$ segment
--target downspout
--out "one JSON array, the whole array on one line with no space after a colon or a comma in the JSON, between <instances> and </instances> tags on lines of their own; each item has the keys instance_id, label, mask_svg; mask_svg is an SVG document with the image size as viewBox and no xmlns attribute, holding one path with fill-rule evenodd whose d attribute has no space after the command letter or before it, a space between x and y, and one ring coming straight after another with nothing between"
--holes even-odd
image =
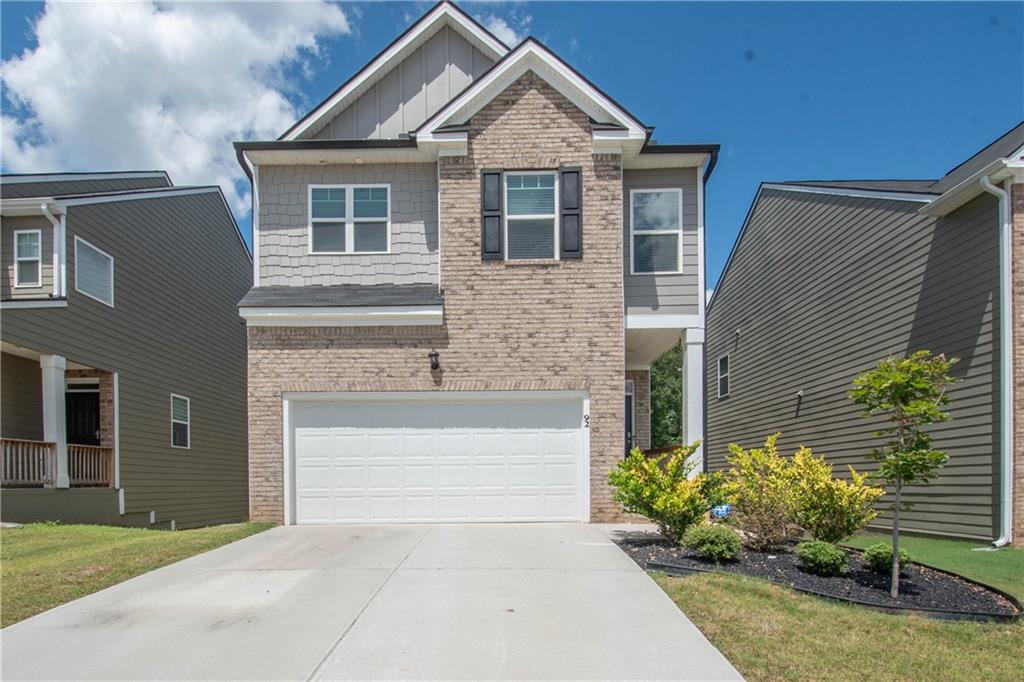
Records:
<instances>
[{"instance_id":1,"label":"downspout","mask_svg":"<svg viewBox=\"0 0 1024 682\"><path fill-rule=\"evenodd\" d=\"M1012 542L1012 496L1013 490L1012 469L1013 419L1013 375L1012 362L1013 358L1012 269L1012 226L1010 214L1010 197L1006 190L993 184L987 176L982 176L979 181L982 188L999 199L1000 235L1000 258L999 273L1000 301L1000 402L1002 410L1000 436L1000 476L1001 512L1000 517L1001 535L991 544L998 549Z\"/></svg>"},{"instance_id":2,"label":"downspout","mask_svg":"<svg viewBox=\"0 0 1024 682\"><path fill-rule=\"evenodd\" d=\"M53 287L52 298L59 298L61 293L60 264L61 223L53 214L48 203L43 202L40 207L42 213L49 221L53 228Z\"/></svg>"}]
</instances>

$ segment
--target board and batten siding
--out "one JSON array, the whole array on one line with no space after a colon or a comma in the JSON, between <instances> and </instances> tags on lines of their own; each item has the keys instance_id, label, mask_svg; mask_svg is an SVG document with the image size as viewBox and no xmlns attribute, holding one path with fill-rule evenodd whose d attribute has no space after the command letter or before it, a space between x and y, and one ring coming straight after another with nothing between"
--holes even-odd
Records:
<instances>
[{"instance_id":1,"label":"board and batten siding","mask_svg":"<svg viewBox=\"0 0 1024 682\"><path fill-rule=\"evenodd\" d=\"M67 308L4 310L2 340L45 354L57 354L88 367L119 373L120 471L127 513L156 512L157 522L175 520L179 528L245 520L247 515L246 336L236 306L251 284L251 262L220 197L215 193L71 206L67 215ZM81 237L114 257L114 308L75 291L75 236ZM191 398L191 449L171 448L170 401L171 392Z\"/></svg>"},{"instance_id":2,"label":"board and batten siding","mask_svg":"<svg viewBox=\"0 0 1024 682\"><path fill-rule=\"evenodd\" d=\"M53 247L54 229L48 218L41 216L14 217L0 218L0 269L3 273L0 277L0 299L6 300L48 298L53 294ZM15 252L14 233L21 230L39 230L41 234L41 285L37 287L15 287Z\"/></svg>"},{"instance_id":3,"label":"board and batten siding","mask_svg":"<svg viewBox=\"0 0 1024 682\"><path fill-rule=\"evenodd\" d=\"M699 310L699 276L697 194L699 169L692 168L623 170L623 210L624 294L627 314L648 313L681 314L697 314ZM682 274L657 275L631 274L632 244L631 236L630 191L641 189L682 189Z\"/></svg>"},{"instance_id":4,"label":"board and batten siding","mask_svg":"<svg viewBox=\"0 0 1024 682\"><path fill-rule=\"evenodd\" d=\"M259 175L260 207L259 236L260 286L301 286L351 284L436 284L438 280L437 169L433 163L330 165L322 166L262 166ZM309 186L317 184L390 184L391 254L309 254Z\"/></svg>"},{"instance_id":5,"label":"board and batten siding","mask_svg":"<svg viewBox=\"0 0 1024 682\"><path fill-rule=\"evenodd\" d=\"M913 508L903 514L902 527L913 531L986 539L998 536L999 464L998 211L996 199L984 194L944 219L920 214L921 203L765 189L761 192L708 311L706 350L708 468L725 469L728 443L757 446L772 432L781 432L779 447L788 457L801 444L809 446L843 473L849 464L862 471L877 468L868 453L881 442L873 433L885 422L865 419L847 394L853 379L885 358L924 349L961 358L953 373L962 380L949 390L951 421L932 427L936 447L949 453L949 463L929 486L912 486L906 495ZM718 398L716 361L727 353L730 359L730 395ZM885 526L888 511L876 523Z\"/></svg>"},{"instance_id":6,"label":"board and batten siding","mask_svg":"<svg viewBox=\"0 0 1024 682\"><path fill-rule=\"evenodd\" d=\"M353 102L312 136L316 139L394 139L415 130L490 67L493 62L453 29L445 26L409 55Z\"/></svg>"}]
</instances>

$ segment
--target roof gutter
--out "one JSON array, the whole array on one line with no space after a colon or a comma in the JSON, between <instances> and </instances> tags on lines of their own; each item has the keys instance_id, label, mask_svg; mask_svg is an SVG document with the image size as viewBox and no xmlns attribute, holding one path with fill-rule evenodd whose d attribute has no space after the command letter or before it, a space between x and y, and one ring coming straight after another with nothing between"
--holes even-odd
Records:
<instances>
[{"instance_id":1,"label":"roof gutter","mask_svg":"<svg viewBox=\"0 0 1024 682\"><path fill-rule=\"evenodd\" d=\"M1013 410L1014 396L1012 363L1013 359L1012 262L1012 224L1010 208L1010 196L1007 190L993 184L988 175L982 175L978 181L982 189L998 198L999 202L1000 235L999 242L1000 255L999 278L1000 300L1000 402L1001 407L1000 432L1000 510L1000 536L991 544L998 549L1012 542L1013 473L1012 469L1013 431Z\"/></svg>"}]
</instances>

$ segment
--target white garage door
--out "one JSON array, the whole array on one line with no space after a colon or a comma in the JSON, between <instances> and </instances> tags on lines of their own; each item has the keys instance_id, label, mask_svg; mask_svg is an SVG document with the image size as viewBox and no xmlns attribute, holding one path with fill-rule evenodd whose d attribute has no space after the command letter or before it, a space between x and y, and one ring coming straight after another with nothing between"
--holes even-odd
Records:
<instances>
[{"instance_id":1,"label":"white garage door","mask_svg":"<svg viewBox=\"0 0 1024 682\"><path fill-rule=\"evenodd\" d=\"M558 521L583 519L587 476L583 455L583 401L579 396L553 392L541 394L492 393L408 395L370 399L366 397L340 400L290 401L291 411L295 522L302 523L462 521Z\"/></svg>"}]
</instances>

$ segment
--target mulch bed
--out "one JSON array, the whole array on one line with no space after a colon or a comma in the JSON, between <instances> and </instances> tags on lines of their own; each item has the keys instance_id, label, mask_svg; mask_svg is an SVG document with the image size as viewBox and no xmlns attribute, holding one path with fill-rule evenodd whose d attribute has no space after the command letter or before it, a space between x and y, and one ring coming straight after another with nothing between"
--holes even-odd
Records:
<instances>
[{"instance_id":1,"label":"mulch bed","mask_svg":"<svg viewBox=\"0 0 1024 682\"><path fill-rule=\"evenodd\" d=\"M838 577L822 577L808 572L801 567L796 556L789 551L771 553L743 550L736 561L719 564L701 558L685 548L666 541L656 534L624 534L613 539L637 564L646 569L687 572L719 571L759 578L822 596L894 611L915 611L929 616L953 619L987 619L1012 620L1020 615L1019 605L1003 594L958 576L915 564L902 567L899 599L889 597L889 576L872 572L861 559L859 552L851 551L847 572Z\"/></svg>"}]
</instances>

